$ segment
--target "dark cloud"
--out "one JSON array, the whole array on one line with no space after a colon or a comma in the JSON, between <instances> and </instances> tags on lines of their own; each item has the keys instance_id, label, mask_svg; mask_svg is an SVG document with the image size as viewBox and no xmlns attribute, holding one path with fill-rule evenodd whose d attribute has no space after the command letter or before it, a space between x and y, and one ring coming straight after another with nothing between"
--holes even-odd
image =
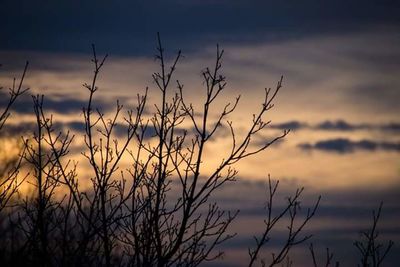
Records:
<instances>
[{"instance_id":1,"label":"dark cloud","mask_svg":"<svg viewBox=\"0 0 400 267\"><path fill-rule=\"evenodd\" d=\"M83 109L87 106L89 100L67 97L61 94L59 95L44 96L43 107L46 116L54 113L59 114L78 115L82 114ZM34 115L34 105L32 95L30 95L28 90L28 92L18 97L14 104L9 111L12 114ZM13 135L18 135L33 131L37 128L35 123L25 121L18 124L10 124L5 127L2 134ZM56 130L64 131L71 130L82 133L85 131L85 125L82 117L82 121L71 121L62 123L55 120L53 125ZM93 100L92 107L95 110L99 109L102 112L115 112L116 103L109 99L102 98ZM114 129L114 133L116 137L126 137L128 130L127 123L123 122L121 123L117 123ZM0 110L4 110L8 103L9 96L7 90L0 90ZM185 131L188 135L194 136L196 132L194 128L184 129L179 127L174 130L176 135L183 135ZM156 131L150 123L146 128L145 139L153 138L156 134ZM145 108L142 114L142 118L147 118L152 115L149 110ZM219 128L224 129L224 125ZM123 116L121 111L120 118ZM133 113L133 117L137 114ZM107 115L104 116L107 120ZM125 102L127 99L125 96Z\"/></svg>"},{"instance_id":2,"label":"dark cloud","mask_svg":"<svg viewBox=\"0 0 400 267\"><path fill-rule=\"evenodd\" d=\"M367 128L367 126L365 125L354 125L347 122L343 120L338 120L336 121L326 121L319 124L315 126L316 129L323 130L333 130L346 131L360 129Z\"/></svg>"},{"instance_id":3,"label":"dark cloud","mask_svg":"<svg viewBox=\"0 0 400 267\"><path fill-rule=\"evenodd\" d=\"M384 130L395 131L400 131L400 123L387 123L389 124L382 125L382 129Z\"/></svg>"},{"instance_id":4,"label":"dark cloud","mask_svg":"<svg viewBox=\"0 0 400 267\"><path fill-rule=\"evenodd\" d=\"M369 130L392 131L400 131L400 123L391 122L393 123L374 124L360 123L362 124L352 123L348 122L344 120L340 120L332 121L328 120L314 125L299 121L290 121L277 124L273 124L269 127L276 129L282 129L299 130L308 129L326 131L346 131L365 130Z\"/></svg>"},{"instance_id":5,"label":"dark cloud","mask_svg":"<svg viewBox=\"0 0 400 267\"><path fill-rule=\"evenodd\" d=\"M74 113L79 114L83 108L87 106L87 100L68 97L67 96L59 97L46 96L44 99L43 106L46 113L61 113L66 114ZM19 97L11 108L11 112L14 112L22 114L34 114L33 103L32 97L28 92ZM99 108L104 111L106 111L114 107L116 104L110 101L106 102L105 100L97 100L93 102L94 108ZM4 109L8 102L8 92L5 90L0 90L0 110Z\"/></svg>"},{"instance_id":6,"label":"dark cloud","mask_svg":"<svg viewBox=\"0 0 400 267\"><path fill-rule=\"evenodd\" d=\"M314 34L324 34L328 32L344 32L357 30L362 26L389 24L398 25L400 20L398 16L400 5L397 1L352 0L348 1L343 0L324 2L317 0L295 1L183 1L179 0L167 1L156 0L150 1L58 1L49 1L7 0L2 2L2 27L0 27L0 36L4 37L0 43L0 49L14 49L25 50L90 52L90 44L95 42L115 54L133 54L150 55L155 45L155 32L160 31L168 42L174 47L185 48L201 48L204 43L223 41L232 42L249 41L255 42L265 39L288 38Z\"/></svg>"},{"instance_id":7,"label":"dark cloud","mask_svg":"<svg viewBox=\"0 0 400 267\"><path fill-rule=\"evenodd\" d=\"M24 123L14 124L6 123L2 129L1 128L0 136L4 136L17 137L23 136L28 133L33 133L36 129L36 124L32 122L22 122Z\"/></svg>"},{"instance_id":8,"label":"dark cloud","mask_svg":"<svg viewBox=\"0 0 400 267\"><path fill-rule=\"evenodd\" d=\"M305 123L297 121L288 121L290 122L286 122L278 124L273 124L269 127L276 129L287 130L285 129L294 130L298 130L300 129L309 127L309 125Z\"/></svg>"},{"instance_id":9,"label":"dark cloud","mask_svg":"<svg viewBox=\"0 0 400 267\"><path fill-rule=\"evenodd\" d=\"M343 153L349 153L358 150L367 150L372 151L380 149L391 151L400 151L400 143L386 142L379 142L368 140L352 141L345 138L339 138L327 140L319 141L313 144L308 143L300 144L299 147L306 150L315 149ZM289 129L294 130L308 128L324 130L338 130L348 131L358 129L377 129L397 131L400 130L399 125L394 123L382 125L352 125L345 122L336 124L336 123L327 121L316 126L312 127L304 123L293 121L288 123L276 124L270 127L280 129ZM60 123L54 124L59 128L70 129L77 132L85 132L85 126L83 121L72 121L65 123ZM124 123L117 123L114 132L118 137L122 137L126 136L128 129L127 125ZM17 126L12 126L12 132L22 132L27 129L33 129L32 124L21 124ZM175 133L179 135L183 135L185 130L188 136L194 136L196 133L194 128L188 129L176 128ZM145 139L154 137L156 134L154 127L149 125L146 130ZM274 136L257 141L254 141L253 145L262 145L274 138ZM285 141L281 139L274 145L278 145Z\"/></svg>"},{"instance_id":10,"label":"dark cloud","mask_svg":"<svg viewBox=\"0 0 400 267\"><path fill-rule=\"evenodd\" d=\"M66 129L70 129L76 132L84 134L85 130L85 123L82 121L71 121L73 122L68 122L63 124L59 124L62 128ZM128 132L128 126L124 123L117 123L114 128L113 133L115 137L122 138L127 136ZM145 138L149 138L154 135L154 130L150 127L146 130ZM99 127L94 129L99 129L103 128L99 126Z\"/></svg>"},{"instance_id":11,"label":"dark cloud","mask_svg":"<svg viewBox=\"0 0 400 267\"><path fill-rule=\"evenodd\" d=\"M21 122L17 124L15 123L6 123L6 125L2 128L1 135L4 136L12 136L16 137L23 136L28 136L36 132L37 132L37 123L33 122ZM75 121L73 122L64 123L54 122L53 125L53 129L58 132L60 131L63 132L69 131L82 132L84 131L84 122L81 122Z\"/></svg>"},{"instance_id":12,"label":"dark cloud","mask_svg":"<svg viewBox=\"0 0 400 267\"><path fill-rule=\"evenodd\" d=\"M29 61L28 76L35 74L35 71L41 70L42 71L48 71L54 73L68 71L82 72L83 69L89 74L91 74L93 67L91 64L92 55L88 53L87 55L83 56L81 55L64 53L61 55L52 53L25 51L0 51L0 73L3 72L6 74L11 71L17 73L22 73L24 64L27 60ZM103 51L98 51L99 56L103 55Z\"/></svg>"},{"instance_id":13,"label":"dark cloud","mask_svg":"<svg viewBox=\"0 0 400 267\"><path fill-rule=\"evenodd\" d=\"M389 150L400 151L400 143L394 143L386 142L382 142L384 143L380 143L380 147L385 150Z\"/></svg>"},{"instance_id":14,"label":"dark cloud","mask_svg":"<svg viewBox=\"0 0 400 267\"><path fill-rule=\"evenodd\" d=\"M378 149L388 151L395 151L400 152L400 143L384 142L377 142L369 140L353 141L348 139L342 138L333 139L320 141L313 144L306 143L297 145L302 149L307 150L320 150L330 152L345 153L349 153L353 152L357 150L361 150L374 151Z\"/></svg>"}]
</instances>

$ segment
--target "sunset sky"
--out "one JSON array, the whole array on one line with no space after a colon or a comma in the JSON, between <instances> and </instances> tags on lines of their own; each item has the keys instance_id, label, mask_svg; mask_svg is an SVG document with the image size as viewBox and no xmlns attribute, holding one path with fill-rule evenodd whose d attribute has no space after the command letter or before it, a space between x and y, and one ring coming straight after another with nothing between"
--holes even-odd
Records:
<instances>
[{"instance_id":1,"label":"sunset sky","mask_svg":"<svg viewBox=\"0 0 400 267\"><path fill-rule=\"evenodd\" d=\"M95 44L99 55L109 54L99 80L99 91L94 102L106 112L114 109L117 98L127 107L134 107L137 93L143 93L148 85L151 107L157 100L157 90L150 75L159 67L154 58L156 51L156 33L160 32L169 60L181 49L184 56L178 65L175 78L185 85L185 96L199 108L205 93L200 71L214 64L217 43L224 49L223 72L229 82L218 103L232 102L237 95L241 95L239 106L230 118L240 134L251 121L252 115L261 107L265 88L273 88L283 74L283 87L266 119L273 120L268 131L256 141L262 142L275 136L285 129L291 129L290 134L283 140L257 156L243 161L238 166L238 182L223 188L217 198L226 209L242 209L241 216L232 228L239 236L224 245L228 256L218 266L240 264L247 255L247 247L252 241L251 236L261 230L263 206L265 202L265 182L268 174L281 181L282 197L297 187L305 187L305 207L322 194L321 206L309 228L314 234L313 244L323 252L329 246L343 266L354 265L359 255L352 243L359 237L358 232L370 224L371 211L383 201L383 212L380 227L383 240L393 239L396 244L388 259L388 267L400 262L400 77L400 3L391 0L375 1L319 1L315 0L295 1L183 0L155 1L49 1L4 0L0 4L1 23L0 32L0 85L6 88L11 86L13 77L20 77L26 60L30 62L25 84L30 89L29 94L44 94L46 110L66 129L71 129L78 137L83 134L81 109L86 105L87 91L81 86L92 77L91 44ZM19 98L13 109L6 131L13 135L20 135L33 129L32 100L30 95ZM231 143L227 131L222 131L206 150L209 165L218 164ZM307 266L309 258L301 248L293 252L299 266ZM3 89L0 93L0 107L5 105L7 92ZM82 143L76 142L74 147L78 148ZM211 115L216 116L219 108Z\"/></svg>"}]
</instances>

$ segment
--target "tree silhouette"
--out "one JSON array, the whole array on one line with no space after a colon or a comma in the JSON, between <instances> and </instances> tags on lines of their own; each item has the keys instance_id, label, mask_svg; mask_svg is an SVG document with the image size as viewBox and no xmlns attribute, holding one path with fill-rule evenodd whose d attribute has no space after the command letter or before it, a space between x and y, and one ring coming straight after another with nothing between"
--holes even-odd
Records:
<instances>
[{"instance_id":1,"label":"tree silhouette","mask_svg":"<svg viewBox=\"0 0 400 267\"><path fill-rule=\"evenodd\" d=\"M382 263L385 258L394 244L394 242L390 239L386 246L378 241L379 234L378 227L378 222L381 214L383 203L381 202L377 210L372 212L372 224L371 228L363 231L361 231L361 240L355 241L354 244L361 254L361 258L359 266L366 267L372 266L373 267L377 267L382 266Z\"/></svg>"},{"instance_id":2,"label":"tree silhouette","mask_svg":"<svg viewBox=\"0 0 400 267\"><path fill-rule=\"evenodd\" d=\"M19 186L24 179L18 181L17 178L21 164L22 157L18 156L14 156L3 161L0 167L0 214L7 205L10 200L16 192ZM12 87L9 88L9 97L7 102L4 108L0 113L0 133L3 133L3 128L10 115L10 110L14 104L18 97L19 97L27 91L28 91L28 88L23 89L23 84L29 63L26 62L22 75L18 83L15 77L13 81ZM3 87L0 87L0 90L3 90ZM24 154L23 152L20 154Z\"/></svg>"},{"instance_id":3,"label":"tree silhouette","mask_svg":"<svg viewBox=\"0 0 400 267\"><path fill-rule=\"evenodd\" d=\"M157 57L159 71L154 73L152 77L161 97L160 103L154 105L154 113L148 106L148 90L142 95L138 95L135 109L127 110L117 101L114 112L105 114L100 108L95 108L94 96L98 93L98 78L108 56L99 57L93 44L93 77L89 83L83 84L88 94L87 103L83 110L84 129L82 154L88 167L84 172L79 172L78 163L70 152L71 145L78 138L68 131L60 131L51 114L46 114L44 96L33 96L33 113L36 119L36 127L31 138L23 138L23 151L11 171L1 180L0 217L7 218L9 227L1 227L0 239L5 245L1 245L0 264L12 266L197 266L206 261L212 261L222 256L223 252L218 250L219 246L236 235L228 230L240 211L225 211L211 198L227 183L234 182L238 172L235 168L236 164L246 158L260 153L288 134L289 129L262 144L254 141L268 128L270 121L265 120L282 85L283 77L279 79L275 88L265 90L265 97L258 110L250 120L250 125L243 135L238 135L233 121L228 117L236 110L240 97L222 106L217 106L217 100L226 87L226 78L222 73L222 62L224 51L217 46L214 66L203 70L204 97L201 110L197 110L186 100L184 86L174 75L182 55L179 51L169 67L166 60L165 50L158 34ZM315 214L320 202L320 196L309 210L301 212L300 207L303 188L296 189L277 213L273 204L279 183L268 178L266 213L263 232L255 238L255 246L249 249L249 265L274 266L280 264L292 265L288 254L292 248L310 239L311 235L303 235L303 231ZM213 146L212 142L218 133L226 128L232 144L225 149L226 154L212 171L204 169L208 160L204 150ZM373 230L365 234L368 238L367 250L362 242L356 243L366 259L381 262L390 250L391 242L383 255L379 254L380 246L374 242L377 236L375 231L381 208L374 220ZM278 250L271 253L269 260L262 251L276 226L288 220L286 240ZM28 64L26 65L19 85L10 88L10 100L0 118L0 130L8 118L10 108L18 97L26 91L22 87ZM22 182L29 184L33 191L28 195L13 196ZM18 180L23 161L30 174ZM221 110L216 119L211 119L211 110L215 107ZM314 249L310 246L312 262L317 266ZM330 264L332 258L328 250L326 267ZM5 209L12 198L13 208ZM130 162L127 169L122 161Z\"/></svg>"}]
</instances>

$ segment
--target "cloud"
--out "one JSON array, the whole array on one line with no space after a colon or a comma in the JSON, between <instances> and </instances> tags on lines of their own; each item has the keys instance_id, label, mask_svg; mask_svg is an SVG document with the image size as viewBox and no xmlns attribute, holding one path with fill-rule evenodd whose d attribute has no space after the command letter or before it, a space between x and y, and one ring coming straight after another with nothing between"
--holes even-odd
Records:
<instances>
[{"instance_id":1,"label":"cloud","mask_svg":"<svg viewBox=\"0 0 400 267\"><path fill-rule=\"evenodd\" d=\"M56 113L69 114L74 113L79 114L86 105L88 100L84 99L73 98L69 96L63 96L59 97L53 96L45 96L43 103L44 111L47 113ZM12 107L10 112L14 112L22 114L34 114L34 112L32 96L27 92L18 98ZM104 111L106 111L114 107L116 104L110 101L96 99L96 100L93 104L95 108L99 108ZM5 90L0 90L0 110L4 109L8 102L8 92Z\"/></svg>"},{"instance_id":2,"label":"cloud","mask_svg":"<svg viewBox=\"0 0 400 267\"><path fill-rule=\"evenodd\" d=\"M275 124L271 124L271 126L270 127L274 129L287 130L285 129L293 130L297 130L309 127L307 123L302 122L298 121L289 121L287 122Z\"/></svg>"},{"instance_id":3,"label":"cloud","mask_svg":"<svg viewBox=\"0 0 400 267\"><path fill-rule=\"evenodd\" d=\"M1 64L0 71L3 72L13 72L18 78L22 73L24 64L28 59L29 65L27 76L31 76L32 72L45 71L56 73L61 73L66 71L78 73L84 71L89 71L93 68L90 61L92 57L88 48L87 54L83 55L74 53L68 53L65 51L61 54L47 52L29 51L0 51Z\"/></svg>"},{"instance_id":4,"label":"cloud","mask_svg":"<svg viewBox=\"0 0 400 267\"><path fill-rule=\"evenodd\" d=\"M382 125L382 129L392 131L400 131L400 123L387 123L389 124Z\"/></svg>"},{"instance_id":5,"label":"cloud","mask_svg":"<svg viewBox=\"0 0 400 267\"><path fill-rule=\"evenodd\" d=\"M22 136L26 134L30 134L37 131L37 124L34 122L22 122L18 123L9 123L4 126L2 130L1 135L8 136ZM69 131L80 134L85 134L85 121L74 120L65 122L53 121L53 129L56 131L66 132ZM113 132L113 138L126 138L128 131L128 126L126 122L122 122L115 125ZM183 135L185 130L188 137L193 137L196 133L194 128L185 129L181 128L175 128L175 135ZM148 125L145 132L144 137L145 141L156 136L156 131L153 125ZM94 129L96 130L102 128L100 121ZM140 129L137 130L140 131Z\"/></svg>"},{"instance_id":6,"label":"cloud","mask_svg":"<svg viewBox=\"0 0 400 267\"><path fill-rule=\"evenodd\" d=\"M348 139L342 138L335 139L331 139L327 140L319 141L313 144L307 143L300 144L297 146L304 150L320 150L328 152L347 153L356 152L354 151L359 150L374 151L380 149L380 150L400 152L400 143L384 142L377 142L369 140L352 141Z\"/></svg>"},{"instance_id":7,"label":"cloud","mask_svg":"<svg viewBox=\"0 0 400 267\"><path fill-rule=\"evenodd\" d=\"M224 72L228 80L228 92L241 93L246 89L244 98L260 101L259 94L266 85L272 85L278 76L284 75L284 87L278 96L280 117L287 121L301 120L307 116L312 123L341 118L354 122L358 120L374 122L389 120L396 120L394 114L398 114L399 106L396 101L399 97L400 80L396 74L399 67L398 63L400 58L400 39L397 31L389 27L381 30L372 27L353 34L338 33L287 40L268 41L242 44L230 41L221 46L225 49L224 60ZM85 55L58 54L34 52L32 66L27 81L32 88L36 86L39 93L44 88L49 92L53 90L67 95L71 92L82 94L81 83L89 81L92 74L90 47ZM154 53L153 49L146 54L147 58L139 57L119 57L112 54L107 61L98 84L101 88L101 96L134 96L131 91L144 88L151 83L151 72L157 69L157 63L150 58ZM215 56L215 48L211 40L199 52L193 53L183 48L185 57L178 65L176 78L182 78L187 94L198 96L199 70L212 63ZM11 64L15 55L21 55L19 51L7 56L8 51L3 51L0 57ZM109 50L102 45L99 49L99 54ZM251 113L256 106L252 104L246 109ZM180 45L165 44L166 46L180 48ZM305 125L289 125L297 129ZM154 84L151 84L149 93L153 93ZM329 127L340 127L347 126L336 124ZM167 55L175 54L169 49ZM29 53L22 58L30 58ZM198 97L193 101L199 101Z\"/></svg>"},{"instance_id":8,"label":"cloud","mask_svg":"<svg viewBox=\"0 0 400 267\"><path fill-rule=\"evenodd\" d=\"M31 133L35 131L37 126L36 125L35 123L31 122L23 122L16 124L6 123L2 129L1 128L0 136L6 136L17 137L22 136L27 133Z\"/></svg>"},{"instance_id":9,"label":"cloud","mask_svg":"<svg viewBox=\"0 0 400 267\"><path fill-rule=\"evenodd\" d=\"M344 120L339 120L335 121L325 121L314 126L313 128L317 130L345 131L364 130L370 130L393 131L400 131L400 123L396 123L394 122L390 123L374 124L363 123L359 124L355 123L350 123Z\"/></svg>"},{"instance_id":10,"label":"cloud","mask_svg":"<svg viewBox=\"0 0 400 267\"><path fill-rule=\"evenodd\" d=\"M315 126L316 129L323 130L332 130L347 131L352 130L365 128L365 126L363 125L354 125L347 122L343 120L338 120L336 121L326 121L319 124Z\"/></svg>"},{"instance_id":11,"label":"cloud","mask_svg":"<svg viewBox=\"0 0 400 267\"><path fill-rule=\"evenodd\" d=\"M294 121L296 120L275 124L271 124L270 128L285 130L283 129L298 130L302 130L307 129L325 131L344 131L367 130L392 131L400 131L400 123L393 122L389 123L374 124L368 123L351 123L341 119L338 120L328 120L318 123L314 124L310 124L302 121Z\"/></svg>"},{"instance_id":12,"label":"cloud","mask_svg":"<svg viewBox=\"0 0 400 267\"><path fill-rule=\"evenodd\" d=\"M110 3L106 1L87 1L83 2L59 1L50 2L45 5L38 5L26 0L18 1L5 0L2 4L2 13L3 25L0 29L0 36L7 36L0 44L0 49L28 49L54 51L72 51L87 52L87 45L93 42L100 43L116 54L148 54L149 47L154 48L155 32L160 31L169 43L180 46L202 48L206 41L222 40L238 42L250 39L254 42L262 40L267 36L271 38L283 38L305 36L330 32L357 30L359 25L394 24L399 23L398 10L399 4L395 1L385 1L385 4L378 4L374 1L334 1L321 4L319 0L295 1L267 1L257 0L250 3L246 1L209 0L205 1L186 1L178 0L165 2L157 0L149 1L120 1ZM87 14L96 14L96 18L88 21ZM203 15L208 14L207 20Z\"/></svg>"}]
</instances>

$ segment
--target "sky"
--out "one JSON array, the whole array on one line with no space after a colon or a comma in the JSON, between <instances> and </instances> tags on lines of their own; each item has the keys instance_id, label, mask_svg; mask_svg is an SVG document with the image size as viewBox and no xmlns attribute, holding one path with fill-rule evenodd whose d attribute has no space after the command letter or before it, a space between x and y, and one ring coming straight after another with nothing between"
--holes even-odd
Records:
<instances>
[{"instance_id":1,"label":"sky","mask_svg":"<svg viewBox=\"0 0 400 267\"><path fill-rule=\"evenodd\" d=\"M367 224L372 210L384 201L381 229L383 237L393 239L397 244L388 259L388 267L399 261L400 228L395 224L400 218L400 140L400 2L392 0L370 1L319 1L315 0L295 1L184 0L160 1L36 1L2 0L0 11L2 23L0 30L0 85L7 88L12 85L12 78L20 76L27 59L30 63L25 85L30 87L30 94L46 94L45 109L59 121L61 126L82 134L82 116L78 114L86 102L87 93L81 84L90 81L92 73L91 58L91 44L95 44L99 55L109 54L99 81L100 90L94 102L105 111L113 110L117 98L128 107L135 103L137 93L142 93L148 85L151 102L157 102L157 91L150 75L158 69L155 61L156 33L160 33L170 62L179 49L184 56L178 65L176 76L185 86L185 94L197 107L205 93L200 71L214 63L217 42L224 50L223 71L227 78L228 85L219 103L226 103L241 95L241 100L235 113L231 116L240 134L260 107L265 87L274 87L282 74L283 86L268 117L272 122L267 132L254 141L262 142L278 134L284 129L292 129L285 139L259 155L243 162L238 166L239 178L237 183L221 191L218 198L226 208L241 206L242 215L232 230L239 232L238 238L226 245L227 257L220 263L230 266L246 257L247 246L253 241L248 237L258 230L262 221L263 187L268 174L282 181L281 187L284 193L295 187L305 186L305 203L310 204L318 195L322 195L321 207L310 229L314 231L315 245L322 250L328 245L343 265L354 264L357 252L352 243L358 236L358 231ZM33 123L30 95L25 95L18 100L8 123L8 133L14 135L29 131ZM226 132L222 131L206 151L210 164L217 162L230 143ZM297 254L299 266L307 266L300 249ZM1 90L0 106L4 106L6 91ZM250 224L254 231L246 232ZM81 144L75 143L77 150Z\"/></svg>"}]
</instances>

